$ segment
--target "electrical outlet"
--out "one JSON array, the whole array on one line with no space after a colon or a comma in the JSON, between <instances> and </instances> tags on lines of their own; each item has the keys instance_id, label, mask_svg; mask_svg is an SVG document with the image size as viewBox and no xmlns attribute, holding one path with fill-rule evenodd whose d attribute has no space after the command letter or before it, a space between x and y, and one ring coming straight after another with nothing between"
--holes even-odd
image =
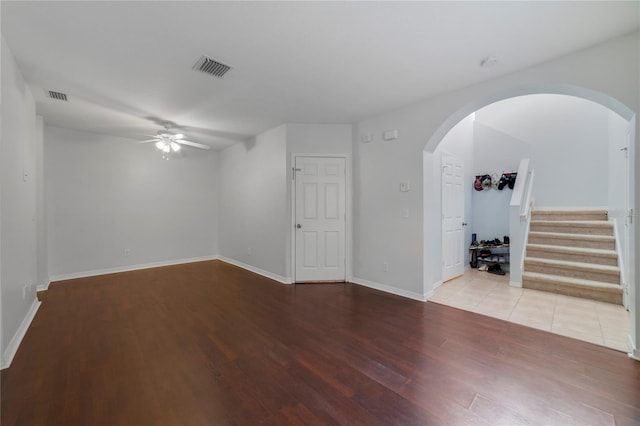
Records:
<instances>
[{"instance_id":1,"label":"electrical outlet","mask_svg":"<svg viewBox=\"0 0 640 426\"><path fill-rule=\"evenodd\" d=\"M131 252L132 251L128 248L125 248L123 251L124 258L125 257L129 257Z\"/></svg>"},{"instance_id":2,"label":"electrical outlet","mask_svg":"<svg viewBox=\"0 0 640 426\"><path fill-rule=\"evenodd\" d=\"M247 255L250 256L251 256L252 252L251 248L249 248L251 247L247 248Z\"/></svg>"},{"instance_id":3,"label":"electrical outlet","mask_svg":"<svg viewBox=\"0 0 640 426\"><path fill-rule=\"evenodd\" d=\"M23 288L23 299L26 299L29 293L30 286L28 285L24 285Z\"/></svg>"},{"instance_id":4,"label":"electrical outlet","mask_svg":"<svg viewBox=\"0 0 640 426\"><path fill-rule=\"evenodd\" d=\"M388 272L389 270L389 266L388 262L383 262L382 268L383 266L383 272Z\"/></svg>"}]
</instances>

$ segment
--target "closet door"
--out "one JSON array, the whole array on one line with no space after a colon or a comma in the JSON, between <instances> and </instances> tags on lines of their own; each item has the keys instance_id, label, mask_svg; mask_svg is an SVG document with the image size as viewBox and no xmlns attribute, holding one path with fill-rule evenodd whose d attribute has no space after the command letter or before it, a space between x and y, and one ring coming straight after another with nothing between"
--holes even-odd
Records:
<instances>
[{"instance_id":1,"label":"closet door","mask_svg":"<svg viewBox=\"0 0 640 426\"><path fill-rule=\"evenodd\" d=\"M464 245L464 203L464 192L463 188L464 174L463 162L460 158L447 154L442 154L442 259L443 263L442 276L443 282L464 274L464 255L466 247Z\"/></svg>"}]
</instances>

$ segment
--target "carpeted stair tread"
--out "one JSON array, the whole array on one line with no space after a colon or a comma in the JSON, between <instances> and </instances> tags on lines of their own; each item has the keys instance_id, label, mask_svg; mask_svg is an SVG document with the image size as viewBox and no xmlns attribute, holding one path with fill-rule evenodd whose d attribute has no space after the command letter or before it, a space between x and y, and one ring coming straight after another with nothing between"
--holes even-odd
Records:
<instances>
[{"instance_id":1,"label":"carpeted stair tread","mask_svg":"<svg viewBox=\"0 0 640 426\"><path fill-rule=\"evenodd\" d=\"M532 220L597 220L608 221L608 211L605 209L577 209L545 208L539 208L532 210Z\"/></svg>"},{"instance_id":2,"label":"carpeted stair tread","mask_svg":"<svg viewBox=\"0 0 640 426\"><path fill-rule=\"evenodd\" d=\"M556 266L593 272L603 272L618 273L620 272L620 268L616 266L603 265L579 262L567 261L563 260L529 257L525 257L525 263L529 263L544 264Z\"/></svg>"},{"instance_id":3,"label":"carpeted stair tread","mask_svg":"<svg viewBox=\"0 0 640 426\"><path fill-rule=\"evenodd\" d=\"M582 227L612 228L613 226L612 222L607 221L591 220L531 220L532 225L536 224L561 225L570 225Z\"/></svg>"},{"instance_id":4,"label":"carpeted stair tread","mask_svg":"<svg viewBox=\"0 0 640 426\"><path fill-rule=\"evenodd\" d=\"M574 240L581 240L604 241L615 241L614 237L609 235L596 235L590 234L586 235L582 234L551 232L535 231L530 231L529 235L544 237L558 238Z\"/></svg>"},{"instance_id":5,"label":"carpeted stair tread","mask_svg":"<svg viewBox=\"0 0 640 426\"><path fill-rule=\"evenodd\" d=\"M553 281L565 284L590 287L613 291L622 293L622 288L620 285L591 280L560 276L535 272L523 272L523 278L527 278L540 281Z\"/></svg>"},{"instance_id":6,"label":"carpeted stair tread","mask_svg":"<svg viewBox=\"0 0 640 426\"><path fill-rule=\"evenodd\" d=\"M609 249L604 249L566 246L546 244L539 244L531 243L527 245L527 255L531 257L563 260L599 264L617 266L618 262L617 251Z\"/></svg>"},{"instance_id":7,"label":"carpeted stair tread","mask_svg":"<svg viewBox=\"0 0 640 426\"><path fill-rule=\"evenodd\" d=\"M523 287L526 288L552 292L576 297L580 297L620 305L622 304L623 291L620 285L584 279L559 276L535 272L523 272Z\"/></svg>"},{"instance_id":8,"label":"carpeted stair tread","mask_svg":"<svg viewBox=\"0 0 640 426\"><path fill-rule=\"evenodd\" d=\"M527 244L527 248L542 250L546 250L554 252L573 253L578 254L599 256L608 257L612 257L617 258L617 253L615 250L599 249L588 248L580 247L558 246L554 245L534 244Z\"/></svg>"}]
</instances>

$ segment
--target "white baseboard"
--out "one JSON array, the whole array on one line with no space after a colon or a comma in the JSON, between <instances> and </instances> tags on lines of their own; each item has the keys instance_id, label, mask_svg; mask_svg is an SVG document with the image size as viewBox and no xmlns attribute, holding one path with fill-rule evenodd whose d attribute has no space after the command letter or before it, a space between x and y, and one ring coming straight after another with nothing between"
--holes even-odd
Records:
<instances>
[{"instance_id":1,"label":"white baseboard","mask_svg":"<svg viewBox=\"0 0 640 426\"><path fill-rule=\"evenodd\" d=\"M274 280L284 284L292 284L292 279L289 277L284 277L270 272L244 263L233 259L222 256L218 256L218 259L225 262L239 267Z\"/></svg>"},{"instance_id":2,"label":"white baseboard","mask_svg":"<svg viewBox=\"0 0 640 426\"><path fill-rule=\"evenodd\" d=\"M22 322L3 353L0 365L0 369L4 369L9 367L34 317L41 303L35 298L32 304Z\"/></svg>"},{"instance_id":3,"label":"white baseboard","mask_svg":"<svg viewBox=\"0 0 640 426\"><path fill-rule=\"evenodd\" d=\"M637 361L640 361L640 350L638 350L635 346L632 338L631 335L628 335L628 342L629 352L628 354L629 358L633 359Z\"/></svg>"},{"instance_id":4,"label":"white baseboard","mask_svg":"<svg viewBox=\"0 0 640 426\"><path fill-rule=\"evenodd\" d=\"M215 260L219 259L219 255L212 255L210 256L206 256L174 260L155 262L143 264L133 265L95 270L51 276L49 281L51 282L95 276L115 273L126 272L145 269L189 263L202 261ZM45 287L48 288L48 283Z\"/></svg>"},{"instance_id":5,"label":"white baseboard","mask_svg":"<svg viewBox=\"0 0 640 426\"><path fill-rule=\"evenodd\" d=\"M522 288L522 282L510 281L509 280L509 285L513 287Z\"/></svg>"},{"instance_id":6,"label":"white baseboard","mask_svg":"<svg viewBox=\"0 0 640 426\"><path fill-rule=\"evenodd\" d=\"M385 292L419 301L424 302L433 294L433 290L428 294L421 294L397 288L382 284L377 283L359 278L354 277L351 281L353 283Z\"/></svg>"}]
</instances>

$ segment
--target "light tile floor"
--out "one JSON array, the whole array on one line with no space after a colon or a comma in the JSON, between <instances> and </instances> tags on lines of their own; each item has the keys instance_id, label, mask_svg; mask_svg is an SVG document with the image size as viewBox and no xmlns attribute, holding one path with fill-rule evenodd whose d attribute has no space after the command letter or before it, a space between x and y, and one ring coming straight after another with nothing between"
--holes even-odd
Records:
<instances>
[{"instance_id":1,"label":"light tile floor","mask_svg":"<svg viewBox=\"0 0 640 426\"><path fill-rule=\"evenodd\" d=\"M630 327L629 314L624 307L607 303L567 296L535 290L512 287L508 283L508 275L500 276L478 271L474 269L467 272L462 276L447 282L436 289L429 301L438 303L520 324L627 352Z\"/></svg>"}]
</instances>

